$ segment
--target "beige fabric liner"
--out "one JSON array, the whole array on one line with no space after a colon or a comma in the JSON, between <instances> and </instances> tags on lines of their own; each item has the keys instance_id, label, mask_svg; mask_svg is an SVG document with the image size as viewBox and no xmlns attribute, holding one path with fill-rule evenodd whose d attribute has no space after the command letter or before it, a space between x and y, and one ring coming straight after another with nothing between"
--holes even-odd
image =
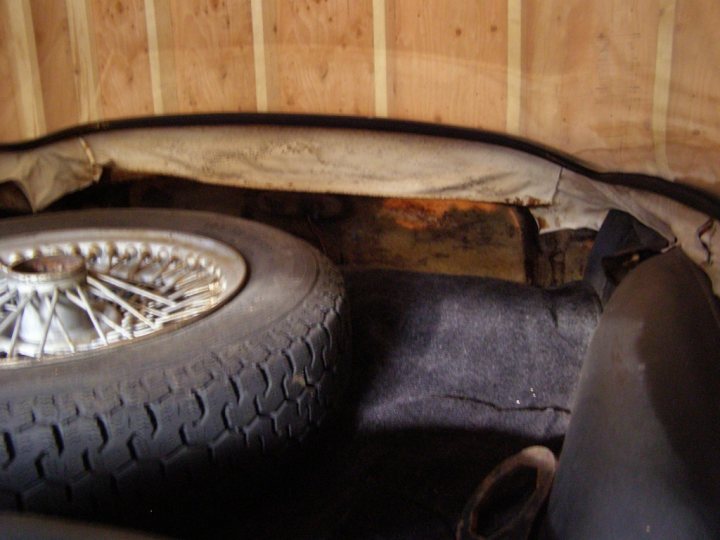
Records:
<instances>
[{"instance_id":1,"label":"beige fabric liner","mask_svg":"<svg viewBox=\"0 0 720 540\"><path fill-rule=\"evenodd\" d=\"M598 228L610 208L626 211L684 249L710 276L716 293L720 293L720 268L716 261L720 246L717 224L702 214L666 198L626 188L600 184L534 156L506 148L475 142L415 135L354 130L256 126L136 129L101 133L48 145L32 151L0 154L0 182L13 181L23 190L34 210L40 210L67 193L86 187L98 180L102 166L140 173L170 175L216 184L248 188L394 197L461 199L530 206L543 232L566 228Z\"/></svg>"}]
</instances>

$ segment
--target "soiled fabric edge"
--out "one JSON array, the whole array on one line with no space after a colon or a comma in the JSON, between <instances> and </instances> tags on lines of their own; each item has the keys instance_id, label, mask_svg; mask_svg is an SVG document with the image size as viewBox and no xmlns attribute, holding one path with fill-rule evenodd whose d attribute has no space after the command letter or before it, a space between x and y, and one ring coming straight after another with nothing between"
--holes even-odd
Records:
<instances>
[{"instance_id":1,"label":"soiled fabric edge","mask_svg":"<svg viewBox=\"0 0 720 540\"><path fill-rule=\"evenodd\" d=\"M64 195L83 188L98 180L103 166L139 173L170 175L216 184L247 188L391 197L460 199L530 206L542 232L572 228L598 228L610 208L626 211L679 246L710 275L716 293L720 292L720 270L715 261L720 248L720 236L716 231L718 224L703 214L664 197L627 188L602 184L520 151L489 144L428 136L342 129L258 126L217 126L128 130L95 134L82 139L60 141L31 151L0 154L0 182L15 181L37 212Z\"/></svg>"},{"instance_id":2,"label":"soiled fabric edge","mask_svg":"<svg viewBox=\"0 0 720 540\"><path fill-rule=\"evenodd\" d=\"M720 235L717 221L702 213L689 208L668 198L623 187L602 184L564 169L561 174L553 204L547 207L530 208L542 232L551 232L555 230L583 228L598 229L610 209L625 211L666 238L672 246L678 246L697 264L704 270L711 280L715 294L720 296L720 269L717 259L720 249Z\"/></svg>"},{"instance_id":3,"label":"soiled fabric edge","mask_svg":"<svg viewBox=\"0 0 720 540\"><path fill-rule=\"evenodd\" d=\"M41 148L24 152L12 152L0 154L0 183L15 182L27 199L33 211L41 210L66 194L83 188L98 180L103 167L94 160L92 152L82 139L76 139L60 142Z\"/></svg>"}]
</instances>

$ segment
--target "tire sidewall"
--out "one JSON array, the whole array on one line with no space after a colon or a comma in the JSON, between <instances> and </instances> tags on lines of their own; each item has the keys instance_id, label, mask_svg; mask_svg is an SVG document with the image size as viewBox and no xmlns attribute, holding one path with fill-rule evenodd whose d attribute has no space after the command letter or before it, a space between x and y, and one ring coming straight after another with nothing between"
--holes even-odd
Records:
<instances>
[{"instance_id":1,"label":"tire sidewall","mask_svg":"<svg viewBox=\"0 0 720 540\"><path fill-rule=\"evenodd\" d=\"M3 237L19 234L38 233L39 242L45 230L109 227L116 228L148 228L189 233L208 237L224 243L242 254L248 266L248 276L243 288L233 297L213 312L177 329L109 348L82 354L69 360L0 370L0 386L2 399L36 396L43 393L54 394L63 390L75 391L115 382L136 381L168 369L190 369L199 362L233 356L232 350L243 344L251 350L253 340L260 344L277 324L292 320L292 314L312 292L318 278L318 254L313 248L291 236L266 226L240 219L201 212L147 209L119 210L114 209L48 214L36 217L6 220L1 233ZM276 327L275 332L282 334L282 329Z\"/></svg>"}]
</instances>

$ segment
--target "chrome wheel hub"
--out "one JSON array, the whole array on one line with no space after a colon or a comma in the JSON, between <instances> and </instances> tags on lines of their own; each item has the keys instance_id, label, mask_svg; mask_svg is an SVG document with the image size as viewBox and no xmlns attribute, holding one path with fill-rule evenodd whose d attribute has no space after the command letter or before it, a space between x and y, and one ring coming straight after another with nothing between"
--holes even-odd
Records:
<instances>
[{"instance_id":1,"label":"chrome wheel hub","mask_svg":"<svg viewBox=\"0 0 720 540\"><path fill-rule=\"evenodd\" d=\"M209 313L235 294L243 284L247 270L243 257L227 245L205 237L171 231L132 229L79 229L16 236L0 239L0 367L18 366L39 361L49 361L126 343L178 327Z\"/></svg>"}]
</instances>

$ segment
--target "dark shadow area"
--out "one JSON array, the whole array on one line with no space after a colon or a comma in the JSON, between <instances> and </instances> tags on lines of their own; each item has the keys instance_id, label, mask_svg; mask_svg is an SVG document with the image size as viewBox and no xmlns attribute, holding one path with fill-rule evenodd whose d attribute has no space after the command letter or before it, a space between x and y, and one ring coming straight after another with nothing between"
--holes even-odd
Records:
<instances>
[{"instance_id":1,"label":"dark shadow area","mask_svg":"<svg viewBox=\"0 0 720 540\"><path fill-rule=\"evenodd\" d=\"M226 470L212 473L218 476L213 490L199 493L190 479L165 499L140 508L132 520L144 529L185 538L225 537L273 539L321 538L334 539L424 539L453 538L455 526L468 499L487 473L505 458L532 444L546 445L558 453L569 421L572 395L586 345L599 315L595 297L579 284L556 290L544 290L496 280L381 271L345 272L353 313L354 356L352 383L345 396L345 407L329 426L302 449L295 448L279 461L258 463L230 479Z\"/></svg>"},{"instance_id":2,"label":"dark shadow area","mask_svg":"<svg viewBox=\"0 0 720 540\"><path fill-rule=\"evenodd\" d=\"M263 223L285 231L310 243L344 269L387 269L453 275L492 277L546 287L554 287L582 279L595 234L588 230L562 230L539 235L537 225L528 208L510 205L434 199L383 198L296 192L263 191L207 184L173 177L151 177L107 169L98 184L65 196L46 209L51 212L87 208L132 207L169 208L207 211L240 217Z\"/></svg>"},{"instance_id":3,"label":"dark shadow area","mask_svg":"<svg viewBox=\"0 0 720 540\"><path fill-rule=\"evenodd\" d=\"M238 483L238 489L195 504L193 512L185 515L186 525L167 531L191 538L212 537L262 538L266 539L315 538L340 539L397 538L420 539L453 538L455 526L468 499L482 479L499 461L531 444L545 444L559 452L561 437L538 440L500 432L418 427L414 429L359 435L342 429L325 435L322 446L316 441L315 452L300 459L273 480L255 489Z\"/></svg>"},{"instance_id":4,"label":"dark shadow area","mask_svg":"<svg viewBox=\"0 0 720 540\"><path fill-rule=\"evenodd\" d=\"M379 262L417 268L419 248L433 251L433 259L457 261L465 252L477 257L479 247L493 245L525 275L526 263L520 230L509 221L515 210L499 206L478 222L479 210L464 216L453 211L436 218L430 207L383 206L375 200L349 200L289 194L279 197L260 192L230 197L226 188L203 187L206 207L224 213L252 217L308 239L344 268L353 328L353 373L341 412L302 448L291 447L282 458L242 464L218 461L208 447L198 447L188 459L186 477L168 479L155 463L140 472L148 487L138 484L138 495L116 504L98 500L95 519L180 538L341 539L420 539L453 538L455 526L471 494L498 463L527 446L541 444L558 453L569 422L573 395L586 348L601 312L594 291L576 281L551 290L487 277L370 269ZM62 199L51 210L85 207L157 206L204 208L192 191L177 190L169 201L166 190L127 184L102 184ZM548 264L546 273L561 284L570 273ZM377 238L393 239L382 259L378 259ZM440 232L451 237L447 252L437 253ZM370 221L379 229L372 239L367 233ZM492 243L491 223L503 242ZM569 240L549 253L566 252ZM585 238L576 258L590 249ZM400 265L398 246L403 246L403 260L413 264ZM499 264L488 251L488 267ZM150 494L153 483L163 487Z\"/></svg>"},{"instance_id":5,"label":"dark shadow area","mask_svg":"<svg viewBox=\"0 0 720 540\"><path fill-rule=\"evenodd\" d=\"M720 526L717 509L720 504L720 436L716 427L720 421L717 393L720 383L718 355L720 348L720 312L708 278L678 247L640 263L619 286L608 303L588 351L574 411L548 507L547 538L634 538L651 535L655 538L719 538Z\"/></svg>"}]
</instances>

